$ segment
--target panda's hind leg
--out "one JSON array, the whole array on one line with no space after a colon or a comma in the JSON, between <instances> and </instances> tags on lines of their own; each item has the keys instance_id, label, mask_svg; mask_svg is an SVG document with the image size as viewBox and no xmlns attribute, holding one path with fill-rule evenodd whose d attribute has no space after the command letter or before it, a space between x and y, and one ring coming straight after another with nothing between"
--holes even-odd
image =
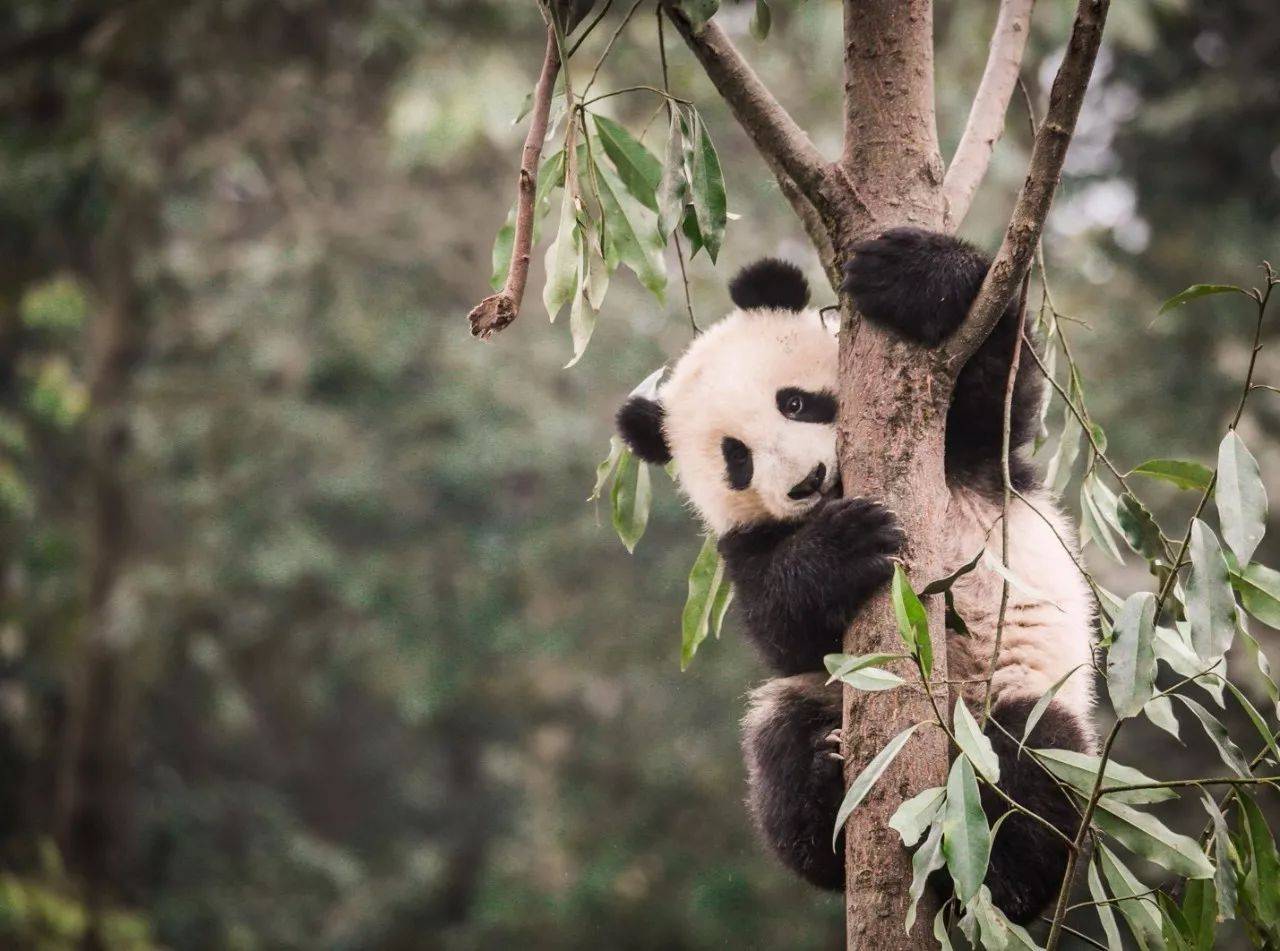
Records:
<instances>
[{"instance_id":1,"label":"panda's hind leg","mask_svg":"<svg viewBox=\"0 0 1280 951\"><path fill-rule=\"evenodd\" d=\"M835 816L843 793L842 766L838 755L841 720L841 685L827 685L825 675L814 673L770 680L753 692L744 722L743 747L749 782L748 806L760 834L788 867L818 887L839 890L844 883L844 853L843 836L834 851L831 842Z\"/></svg>"}]
</instances>

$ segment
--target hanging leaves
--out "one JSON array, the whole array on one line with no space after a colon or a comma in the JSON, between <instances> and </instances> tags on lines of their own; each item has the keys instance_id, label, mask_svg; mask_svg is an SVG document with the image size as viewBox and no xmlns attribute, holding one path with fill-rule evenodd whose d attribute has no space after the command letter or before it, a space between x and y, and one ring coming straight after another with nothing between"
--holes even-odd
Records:
<instances>
[{"instance_id":1,"label":"hanging leaves","mask_svg":"<svg viewBox=\"0 0 1280 951\"><path fill-rule=\"evenodd\" d=\"M1202 464L1189 461L1173 459L1153 459L1145 462L1131 470L1127 475L1139 475L1164 481L1181 489L1203 491L1208 489L1213 479L1213 471Z\"/></svg>"},{"instance_id":2,"label":"hanging leaves","mask_svg":"<svg viewBox=\"0 0 1280 951\"><path fill-rule=\"evenodd\" d=\"M1175 832L1151 815L1124 804L1111 797L1104 797L1099 803L1095 816L1097 825L1131 851L1158 864L1172 872L1192 878L1208 878L1213 876L1214 868L1195 840Z\"/></svg>"},{"instance_id":3,"label":"hanging leaves","mask_svg":"<svg viewBox=\"0 0 1280 951\"><path fill-rule=\"evenodd\" d=\"M648 521L651 498L649 466L638 459L630 451L626 451L619 460L615 474L611 492L612 512L612 522L616 532L629 553L633 553L636 545L644 533Z\"/></svg>"},{"instance_id":4,"label":"hanging leaves","mask_svg":"<svg viewBox=\"0 0 1280 951\"><path fill-rule=\"evenodd\" d=\"M1224 538L1240 564L1248 564L1264 533L1267 510L1267 497L1256 460L1235 431L1230 430L1219 445L1217 485L1215 497Z\"/></svg>"},{"instance_id":5,"label":"hanging leaves","mask_svg":"<svg viewBox=\"0 0 1280 951\"><path fill-rule=\"evenodd\" d=\"M899 564L895 563L891 589L891 597L901 637L912 656L918 657L927 675L932 671L932 648L926 612L922 604L911 588L909 581Z\"/></svg>"},{"instance_id":6,"label":"hanging leaves","mask_svg":"<svg viewBox=\"0 0 1280 951\"><path fill-rule=\"evenodd\" d=\"M991 834L982 805L975 772L969 758L962 756L956 758L952 765L947 782L947 796L942 826L943 834L943 849L959 900L966 902L975 895L986 874L991 845Z\"/></svg>"},{"instance_id":7,"label":"hanging leaves","mask_svg":"<svg viewBox=\"0 0 1280 951\"><path fill-rule=\"evenodd\" d=\"M1214 284L1194 284L1163 302L1156 316L1162 315L1193 300L1207 296L1229 293L1245 293L1241 288L1234 285Z\"/></svg>"},{"instance_id":8,"label":"hanging leaves","mask_svg":"<svg viewBox=\"0 0 1280 951\"><path fill-rule=\"evenodd\" d=\"M717 259L727 222L727 198L722 171L717 153L699 113L692 109L692 123L689 140L692 151L690 166L690 176L691 196L701 240L713 262Z\"/></svg>"},{"instance_id":9,"label":"hanging leaves","mask_svg":"<svg viewBox=\"0 0 1280 951\"><path fill-rule=\"evenodd\" d=\"M999 761L992 746L990 739L983 733L962 699L957 698L955 705L952 723L953 730L957 744L964 755L968 756L976 770L989 782L993 784L998 783L1000 775Z\"/></svg>"},{"instance_id":10,"label":"hanging leaves","mask_svg":"<svg viewBox=\"0 0 1280 951\"><path fill-rule=\"evenodd\" d=\"M1222 656L1231 645L1237 623L1235 599L1231 589L1229 569L1213 531L1200 519L1193 519L1190 536L1190 554L1192 566L1187 588L1186 609L1190 625L1192 646L1201 660L1210 662Z\"/></svg>"},{"instance_id":11,"label":"hanging leaves","mask_svg":"<svg viewBox=\"0 0 1280 951\"><path fill-rule=\"evenodd\" d=\"M902 802L888 822L889 827L898 832L905 847L913 847L927 828L931 825L943 806L946 790L943 786L929 788Z\"/></svg>"},{"instance_id":12,"label":"hanging leaves","mask_svg":"<svg viewBox=\"0 0 1280 951\"><path fill-rule=\"evenodd\" d=\"M1151 592L1138 592L1127 599L1115 621L1112 644L1108 650L1106 675L1109 695L1118 718L1123 719L1136 715L1153 695L1156 660L1153 642L1156 599Z\"/></svg>"},{"instance_id":13,"label":"hanging leaves","mask_svg":"<svg viewBox=\"0 0 1280 951\"><path fill-rule=\"evenodd\" d=\"M851 813L859 805L887 768L901 751L916 730L923 724L917 723L904 730L892 739L867 765L851 784L838 810L832 837L832 846L834 850L840 832Z\"/></svg>"},{"instance_id":14,"label":"hanging leaves","mask_svg":"<svg viewBox=\"0 0 1280 951\"><path fill-rule=\"evenodd\" d=\"M662 166L647 148L618 123L602 115L593 114L592 119L599 136L598 140L628 192L646 207L655 212L659 210L656 195L663 171Z\"/></svg>"},{"instance_id":15,"label":"hanging leaves","mask_svg":"<svg viewBox=\"0 0 1280 951\"><path fill-rule=\"evenodd\" d=\"M766 39L770 31L772 22L772 14L767 0L755 0L755 10L750 23L750 32L755 39L762 41Z\"/></svg>"},{"instance_id":16,"label":"hanging leaves","mask_svg":"<svg viewBox=\"0 0 1280 951\"><path fill-rule=\"evenodd\" d=\"M664 242L668 239L679 222L687 199L688 188L684 165L684 142L681 130L682 122L678 110L672 107L662 168L656 195L658 218L659 237Z\"/></svg>"},{"instance_id":17,"label":"hanging leaves","mask_svg":"<svg viewBox=\"0 0 1280 951\"><path fill-rule=\"evenodd\" d=\"M943 827L941 823L936 823L931 827L929 835L922 846L912 855L912 868L913 872L908 894L909 904L905 920L905 930L909 933L914 926L919 901L922 896L930 874L943 866L945 861L942 849L942 841Z\"/></svg>"},{"instance_id":18,"label":"hanging leaves","mask_svg":"<svg viewBox=\"0 0 1280 951\"><path fill-rule=\"evenodd\" d=\"M725 575L725 568L713 537L708 535L705 539L688 577L688 593L682 617L681 671L687 669L700 645L710 633L718 637L725 613L732 598L732 587Z\"/></svg>"}]
</instances>

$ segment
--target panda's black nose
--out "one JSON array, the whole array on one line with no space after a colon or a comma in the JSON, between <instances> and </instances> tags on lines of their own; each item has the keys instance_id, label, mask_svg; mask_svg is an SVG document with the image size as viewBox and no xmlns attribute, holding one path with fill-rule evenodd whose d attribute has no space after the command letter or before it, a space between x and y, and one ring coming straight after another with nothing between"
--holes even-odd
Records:
<instances>
[{"instance_id":1,"label":"panda's black nose","mask_svg":"<svg viewBox=\"0 0 1280 951\"><path fill-rule=\"evenodd\" d=\"M826 473L825 463L819 463L804 479L793 487L788 493L789 498L796 500L802 500L818 493L821 489Z\"/></svg>"}]
</instances>

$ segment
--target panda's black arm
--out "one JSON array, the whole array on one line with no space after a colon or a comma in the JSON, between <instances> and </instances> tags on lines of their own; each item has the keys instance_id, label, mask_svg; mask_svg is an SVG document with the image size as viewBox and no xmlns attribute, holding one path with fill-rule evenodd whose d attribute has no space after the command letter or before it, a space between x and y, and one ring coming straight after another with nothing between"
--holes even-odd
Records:
<instances>
[{"instance_id":1,"label":"panda's black arm","mask_svg":"<svg viewBox=\"0 0 1280 951\"><path fill-rule=\"evenodd\" d=\"M859 312L872 321L920 343L933 346L948 338L963 322L989 268L990 260L971 246L951 236L913 228L897 228L857 245L845 272L845 286ZM1009 304L991 334L962 370L956 384L947 424L947 471L952 478L978 474L998 460L1002 450L1004 396L1015 340L1023 325L1017 299ZM1011 422L1011 451L1025 444L1035 434L1042 392L1032 360L1022 360L1016 380ZM1025 482L1028 476L1016 462L1015 481Z\"/></svg>"},{"instance_id":2,"label":"panda's black arm","mask_svg":"<svg viewBox=\"0 0 1280 951\"><path fill-rule=\"evenodd\" d=\"M903 539L893 514L874 501L853 498L824 502L804 519L789 522L769 521L731 530L718 543L750 637L766 661L777 673L788 674L823 670L823 656L840 651L844 630L870 594L892 576L891 556L897 552Z\"/></svg>"}]
</instances>

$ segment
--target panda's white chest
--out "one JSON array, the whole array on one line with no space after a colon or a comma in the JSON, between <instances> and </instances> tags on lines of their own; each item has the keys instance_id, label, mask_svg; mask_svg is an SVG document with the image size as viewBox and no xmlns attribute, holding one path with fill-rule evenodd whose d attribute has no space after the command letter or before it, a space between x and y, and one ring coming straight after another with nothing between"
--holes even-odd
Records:
<instances>
[{"instance_id":1,"label":"panda's white chest","mask_svg":"<svg viewBox=\"0 0 1280 951\"><path fill-rule=\"evenodd\" d=\"M1008 563L1011 580L1002 626L999 618L1003 578L997 567L1002 557L1001 507L969 490L954 490L947 521L951 528L947 541L946 570L950 571L970 561L979 550L987 549L977 567L954 584L955 608L967 625L970 637L948 633L949 678L966 682L961 689L971 707L981 703L999 628L1000 644L992 685L993 698L1038 698L1062 677L1075 670L1056 697L1069 710L1087 718L1093 702L1093 599L1073 559L1078 559L1074 531L1046 491L1028 493L1026 502L1014 499L1010 506Z\"/></svg>"}]
</instances>

